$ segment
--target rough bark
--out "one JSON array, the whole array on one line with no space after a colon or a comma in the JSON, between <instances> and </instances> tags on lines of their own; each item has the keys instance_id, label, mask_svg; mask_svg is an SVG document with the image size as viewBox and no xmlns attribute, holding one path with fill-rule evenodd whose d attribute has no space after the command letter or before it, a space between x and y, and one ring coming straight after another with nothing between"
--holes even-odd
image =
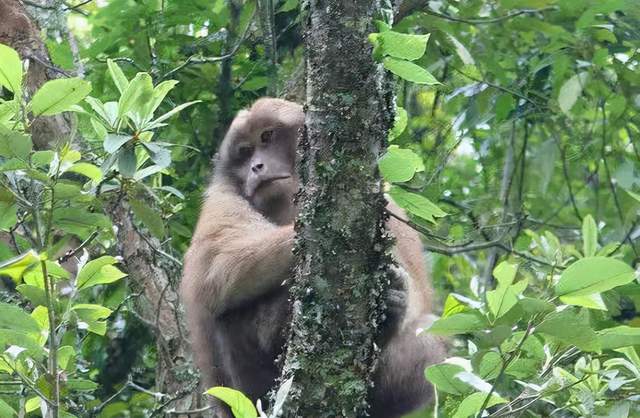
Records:
<instances>
[{"instance_id":1,"label":"rough bark","mask_svg":"<svg viewBox=\"0 0 640 418\"><path fill-rule=\"evenodd\" d=\"M0 5L0 43L8 45L15 49L24 60L28 61L28 71L25 83L25 93L30 96L47 81L61 75L52 65L46 47L40 37L40 30L19 0L1 0ZM58 141L68 137L71 131L70 120L63 115L38 118L31 127L34 145L40 148L50 147Z\"/></svg>"},{"instance_id":2,"label":"rough bark","mask_svg":"<svg viewBox=\"0 0 640 418\"><path fill-rule=\"evenodd\" d=\"M145 232L136 229L127 201L121 199L110 203L108 213L117 229L118 252L123 258L130 281L142 295L138 300L139 317L155 331L158 350L158 367L156 375L156 390L169 395L160 401L179 410L189 409L197 395L190 396L197 388L197 376L190 370L191 355L181 319L176 286L179 272L175 265L171 266L156 250L161 244ZM41 38L39 28L19 0L0 0L0 42L8 45L17 50L22 59L29 61L26 82L27 93L31 94L47 81L60 75L53 68L46 48ZM70 119L59 115L51 118L40 118L32 125L34 144L37 149L53 147L59 139L68 140L72 129Z\"/></svg>"},{"instance_id":3,"label":"rough bark","mask_svg":"<svg viewBox=\"0 0 640 418\"><path fill-rule=\"evenodd\" d=\"M286 404L285 416L318 417L365 417L372 370L376 357L375 342L384 304L381 300L386 281L389 243L384 229L382 185L377 170L377 160L383 150L393 111L393 98L390 85L381 68L373 60L367 35L375 30L373 20L380 17L380 1L310 0L306 30L307 98L306 123L300 147L302 158L299 169L302 187L299 203L301 212L297 221L298 242L296 248L298 263L291 292L294 304L291 330L282 379L293 377L293 386Z\"/></svg>"}]
</instances>

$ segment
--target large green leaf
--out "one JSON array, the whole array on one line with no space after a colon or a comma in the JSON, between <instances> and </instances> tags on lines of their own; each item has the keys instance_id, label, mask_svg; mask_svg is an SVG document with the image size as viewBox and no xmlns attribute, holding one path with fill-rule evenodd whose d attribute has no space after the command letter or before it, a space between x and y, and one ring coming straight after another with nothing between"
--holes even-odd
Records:
<instances>
[{"instance_id":1,"label":"large green leaf","mask_svg":"<svg viewBox=\"0 0 640 418\"><path fill-rule=\"evenodd\" d=\"M407 191L397 186L393 186L390 191L389 194L396 204L410 213L432 223L435 223L435 218L446 216L448 214L440 209L440 208L425 197L421 195Z\"/></svg>"},{"instance_id":2,"label":"large green leaf","mask_svg":"<svg viewBox=\"0 0 640 418\"><path fill-rule=\"evenodd\" d=\"M425 69L417 65L412 62L392 57L387 57L382 61L385 68L394 74L406 80L417 84L434 85L441 84L434 76Z\"/></svg>"},{"instance_id":3,"label":"large green leaf","mask_svg":"<svg viewBox=\"0 0 640 418\"><path fill-rule=\"evenodd\" d=\"M501 284L494 290L487 292L486 296L488 305L491 312L494 316L497 319L505 315L518 301L518 296L523 292L527 285L527 280L522 280L512 285L505 285Z\"/></svg>"},{"instance_id":4,"label":"large green leaf","mask_svg":"<svg viewBox=\"0 0 640 418\"><path fill-rule=\"evenodd\" d=\"M575 308L568 308L559 312L555 312L548 315L540 325L536 329L536 333L541 333L549 336L553 339L568 345L574 345L584 351L598 351L601 347L595 331L591 328L586 310L578 313Z\"/></svg>"},{"instance_id":5,"label":"large green leaf","mask_svg":"<svg viewBox=\"0 0 640 418\"><path fill-rule=\"evenodd\" d=\"M477 392L468 396L460 403L453 416L453 418L466 418L470 416L474 416L479 413L482 406L489 393ZM492 394L485 407L488 408L498 404L507 403L508 401L496 394Z\"/></svg>"},{"instance_id":6,"label":"large green leaf","mask_svg":"<svg viewBox=\"0 0 640 418\"><path fill-rule=\"evenodd\" d=\"M24 332L23 333L35 335L39 335L40 331L40 327L36 320L19 307L15 305L0 302L0 329L5 329Z\"/></svg>"},{"instance_id":7,"label":"large green leaf","mask_svg":"<svg viewBox=\"0 0 640 418\"><path fill-rule=\"evenodd\" d=\"M79 324L80 328L85 328L89 331L99 335L105 335L106 331L106 323L105 319L109 317L112 312L110 309L100 305L92 304L76 304L70 309L77 314L80 322Z\"/></svg>"},{"instance_id":8,"label":"large green leaf","mask_svg":"<svg viewBox=\"0 0 640 418\"><path fill-rule=\"evenodd\" d=\"M214 396L227 404L231 410L235 418L256 418L258 415L257 411L250 399L245 396L242 392L226 387L214 387L206 391L207 394Z\"/></svg>"},{"instance_id":9,"label":"large green leaf","mask_svg":"<svg viewBox=\"0 0 640 418\"><path fill-rule=\"evenodd\" d=\"M22 63L18 54L15 50L6 45L0 43L0 85L6 88L12 92L17 93L21 91L22 79L23 78Z\"/></svg>"},{"instance_id":10,"label":"large green leaf","mask_svg":"<svg viewBox=\"0 0 640 418\"><path fill-rule=\"evenodd\" d=\"M575 262L568 267L562 274L559 281L555 286L555 292L562 300L564 296L571 297L590 295L603 292L628 283L634 280L635 276L634 270L628 265L620 260L604 257L586 257Z\"/></svg>"},{"instance_id":11,"label":"large green leaf","mask_svg":"<svg viewBox=\"0 0 640 418\"><path fill-rule=\"evenodd\" d=\"M640 327L619 326L612 328L604 329L597 332L602 349L616 349L631 346L640 345Z\"/></svg>"},{"instance_id":12,"label":"large green leaf","mask_svg":"<svg viewBox=\"0 0 640 418\"><path fill-rule=\"evenodd\" d=\"M386 181L393 182L405 182L412 179L416 172L424 170L424 165L421 157L409 149L400 148L395 145L391 145L386 152L380 159L379 164L379 168Z\"/></svg>"},{"instance_id":13,"label":"large green leaf","mask_svg":"<svg viewBox=\"0 0 640 418\"><path fill-rule=\"evenodd\" d=\"M589 77L589 72L582 72L571 77L561 88L558 97L558 102L561 110L566 114L568 114L582 93L583 88Z\"/></svg>"},{"instance_id":14,"label":"large green leaf","mask_svg":"<svg viewBox=\"0 0 640 418\"><path fill-rule=\"evenodd\" d=\"M131 111L141 113L145 105L146 105L152 100L153 94L153 86L151 76L146 73L138 73L129 83L126 89L121 96L118 105L118 117L122 117Z\"/></svg>"},{"instance_id":15,"label":"large green leaf","mask_svg":"<svg viewBox=\"0 0 640 418\"><path fill-rule=\"evenodd\" d=\"M436 320L427 331L428 332L437 335L442 335L446 336L460 334L464 334L485 329L487 325L480 315L473 313L458 313L447 317Z\"/></svg>"},{"instance_id":16,"label":"large green leaf","mask_svg":"<svg viewBox=\"0 0 640 418\"><path fill-rule=\"evenodd\" d=\"M30 251L0 263L0 276L4 275L11 277L14 281L19 282L26 270L40 261L38 254L35 251L31 250Z\"/></svg>"},{"instance_id":17,"label":"large green leaf","mask_svg":"<svg viewBox=\"0 0 640 418\"><path fill-rule=\"evenodd\" d=\"M52 115L66 111L73 105L78 103L88 95L91 90L91 84L88 82L79 78L62 79L52 80L47 82L35 93L31 102L31 110L35 116L41 115L44 116Z\"/></svg>"},{"instance_id":18,"label":"large green leaf","mask_svg":"<svg viewBox=\"0 0 640 418\"><path fill-rule=\"evenodd\" d=\"M126 276L127 275L112 265L117 263L119 261L111 256L102 256L85 264L79 272L76 281L76 287L80 290L86 289L101 284L107 284L112 283Z\"/></svg>"},{"instance_id":19,"label":"large green leaf","mask_svg":"<svg viewBox=\"0 0 640 418\"><path fill-rule=\"evenodd\" d=\"M8 404L4 401L5 400L0 399L0 417L5 418L9 418L18 417L18 415L16 411Z\"/></svg>"},{"instance_id":20,"label":"large green leaf","mask_svg":"<svg viewBox=\"0 0 640 418\"><path fill-rule=\"evenodd\" d=\"M585 257L591 257L595 255L597 248L598 232L596 224L592 216L588 215L584 217L582 227L583 253Z\"/></svg>"},{"instance_id":21,"label":"large green leaf","mask_svg":"<svg viewBox=\"0 0 640 418\"><path fill-rule=\"evenodd\" d=\"M390 30L382 32L378 35L381 45L383 53L393 57L412 61L421 58L425 53L428 40L430 35L418 35L401 33Z\"/></svg>"},{"instance_id":22,"label":"large green leaf","mask_svg":"<svg viewBox=\"0 0 640 418\"><path fill-rule=\"evenodd\" d=\"M129 82L121 69L116 62L108 58L107 65L112 79L118 90L122 94L128 88Z\"/></svg>"},{"instance_id":23,"label":"large green leaf","mask_svg":"<svg viewBox=\"0 0 640 418\"><path fill-rule=\"evenodd\" d=\"M11 130L0 124L0 157L8 159L16 158L23 161L27 159L32 149L32 141L29 135Z\"/></svg>"},{"instance_id":24,"label":"large green leaf","mask_svg":"<svg viewBox=\"0 0 640 418\"><path fill-rule=\"evenodd\" d=\"M455 377L458 373L466 371L461 365L446 363L441 363L430 366L425 369L425 377L436 387L438 391L456 395L463 395L472 391L473 389L470 385Z\"/></svg>"}]
</instances>

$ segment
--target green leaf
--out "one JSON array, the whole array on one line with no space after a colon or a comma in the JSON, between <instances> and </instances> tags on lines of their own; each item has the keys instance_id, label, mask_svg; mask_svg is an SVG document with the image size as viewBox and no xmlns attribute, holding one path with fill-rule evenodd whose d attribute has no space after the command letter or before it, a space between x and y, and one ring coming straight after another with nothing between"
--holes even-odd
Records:
<instances>
[{"instance_id":1,"label":"green leaf","mask_svg":"<svg viewBox=\"0 0 640 418\"><path fill-rule=\"evenodd\" d=\"M401 107L397 107L394 119L394 124L392 128L389 133L389 141L392 141L400 136L405 130L407 126L408 122L408 115L406 110Z\"/></svg>"},{"instance_id":2,"label":"green leaf","mask_svg":"<svg viewBox=\"0 0 640 418\"><path fill-rule=\"evenodd\" d=\"M112 312L110 309L100 305L90 304L77 304L70 309L75 312L82 323L78 323L81 329L85 328L85 323L87 330L98 335L105 335L106 331L106 322L104 319L108 318Z\"/></svg>"},{"instance_id":3,"label":"green leaf","mask_svg":"<svg viewBox=\"0 0 640 418\"><path fill-rule=\"evenodd\" d=\"M107 65L113 81L121 95L125 91L129 85L129 82L121 69L116 62L110 59L107 60Z\"/></svg>"},{"instance_id":4,"label":"green leaf","mask_svg":"<svg viewBox=\"0 0 640 418\"><path fill-rule=\"evenodd\" d=\"M563 113L568 114L573 106L574 106L577 100L582 94L583 87L586 83L589 77L589 72L582 72L571 77L560 89L558 99L559 106Z\"/></svg>"},{"instance_id":5,"label":"green leaf","mask_svg":"<svg viewBox=\"0 0 640 418\"><path fill-rule=\"evenodd\" d=\"M26 161L33 147L31 138L30 136L19 132L13 131L0 124L0 156L8 159L15 158Z\"/></svg>"},{"instance_id":6,"label":"green leaf","mask_svg":"<svg viewBox=\"0 0 640 418\"><path fill-rule=\"evenodd\" d=\"M102 179L102 173L100 168L90 163L83 162L79 162L72 165L67 171L77 173L85 176L92 180L95 183L99 183Z\"/></svg>"},{"instance_id":7,"label":"green leaf","mask_svg":"<svg viewBox=\"0 0 640 418\"><path fill-rule=\"evenodd\" d=\"M160 105L170 90L172 90L179 82L175 80L166 80L157 85L153 90L152 98L149 102L144 111L145 117L150 117Z\"/></svg>"},{"instance_id":8,"label":"green leaf","mask_svg":"<svg viewBox=\"0 0 640 418\"><path fill-rule=\"evenodd\" d=\"M58 348L58 362L59 366L62 370L66 370L68 371L72 370L70 366L74 365L74 359L76 355L75 349L71 346L65 345L67 346L62 346Z\"/></svg>"},{"instance_id":9,"label":"green leaf","mask_svg":"<svg viewBox=\"0 0 640 418\"><path fill-rule=\"evenodd\" d=\"M89 391L91 392L96 390L99 386L98 384L92 381L86 379L70 378L66 382L66 387L71 390L76 391L82 391L86 392Z\"/></svg>"},{"instance_id":10,"label":"green leaf","mask_svg":"<svg viewBox=\"0 0 640 418\"><path fill-rule=\"evenodd\" d=\"M132 209L136 217L148 228L152 235L161 240L165 236L164 229L164 223L159 213L148 206L144 201L136 200L131 200L130 203Z\"/></svg>"},{"instance_id":11,"label":"green leaf","mask_svg":"<svg viewBox=\"0 0 640 418\"><path fill-rule=\"evenodd\" d=\"M131 178L135 175L136 170L137 166L137 160L134 147L129 147L123 149L119 151L118 156L118 170L124 177Z\"/></svg>"},{"instance_id":12,"label":"green leaf","mask_svg":"<svg viewBox=\"0 0 640 418\"><path fill-rule=\"evenodd\" d=\"M18 54L15 50L8 46L0 43L0 85L17 95L21 90L23 74L22 67L22 63Z\"/></svg>"},{"instance_id":13,"label":"green leaf","mask_svg":"<svg viewBox=\"0 0 640 418\"><path fill-rule=\"evenodd\" d=\"M108 134L104 141L103 146L106 152L110 153L114 153L120 149L127 142L132 139L131 136L125 135L112 134Z\"/></svg>"},{"instance_id":14,"label":"green leaf","mask_svg":"<svg viewBox=\"0 0 640 418\"><path fill-rule=\"evenodd\" d=\"M493 271L493 275L497 280L500 285L511 285L516 276L518 268L518 264L511 263L507 261L503 261L495 267Z\"/></svg>"},{"instance_id":15,"label":"green leaf","mask_svg":"<svg viewBox=\"0 0 640 418\"><path fill-rule=\"evenodd\" d=\"M79 272L76 281L76 285L79 291L85 289L101 284L108 284L117 281L126 276L126 274L122 272L114 266L118 261L117 259L111 256L103 256L85 264Z\"/></svg>"},{"instance_id":16,"label":"green leaf","mask_svg":"<svg viewBox=\"0 0 640 418\"><path fill-rule=\"evenodd\" d=\"M511 112L515 107L516 103L512 95L507 93L504 93L497 98L496 103L495 114L496 122L500 122L506 120Z\"/></svg>"},{"instance_id":17,"label":"green leaf","mask_svg":"<svg viewBox=\"0 0 640 418\"><path fill-rule=\"evenodd\" d=\"M107 217L101 213L92 213L83 208L77 207L62 207L54 210L53 221L57 228L69 233L74 234L82 238L86 238L94 231L98 229L106 230L111 228L111 223Z\"/></svg>"},{"instance_id":18,"label":"green leaf","mask_svg":"<svg viewBox=\"0 0 640 418\"><path fill-rule=\"evenodd\" d=\"M480 315L473 313L458 313L447 317L436 320L426 331L433 334L446 336L460 334L464 334L485 329L487 325Z\"/></svg>"},{"instance_id":19,"label":"green leaf","mask_svg":"<svg viewBox=\"0 0 640 418\"><path fill-rule=\"evenodd\" d=\"M465 398L459 405L452 418L466 418L470 416L474 416L479 413L488 395L488 393L480 392L476 392ZM507 400L495 394L492 394L486 406L488 408L500 404L507 403Z\"/></svg>"},{"instance_id":20,"label":"green leaf","mask_svg":"<svg viewBox=\"0 0 640 418\"><path fill-rule=\"evenodd\" d=\"M245 396L242 392L226 387L214 387L204 392L221 400L228 405L235 418L256 418L258 414L251 400Z\"/></svg>"},{"instance_id":21,"label":"green leaf","mask_svg":"<svg viewBox=\"0 0 640 418\"><path fill-rule=\"evenodd\" d=\"M38 335L14 329L0 328L0 351L4 351L4 348L11 346L16 346L25 349L27 354L37 360L42 359L46 354L43 348L37 341Z\"/></svg>"},{"instance_id":22,"label":"green leaf","mask_svg":"<svg viewBox=\"0 0 640 418\"><path fill-rule=\"evenodd\" d=\"M422 158L409 149L400 148L396 145L391 145L383 156L379 159L379 169L386 181L393 182L405 182L412 179L416 172L420 171L424 171L424 166Z\"/></svg>"},{"instance_id":23,"label":"green leaf","mask_svg":"<svg viewBox=\"0 0 640 418\"><path fill-rule=\"evenodd\" d=\"M430 35L418 35L401 33L390 30L380 33L378 38L381 42L382 51L386 55L405 60L413 61L419 59L424 55Z\"/></svg>"},{"instance_id":24,"label":"green leaf","mask_svg":"<svg viewBox=\"0 0 640 418\"><path fill-rule=\"evenodd\" d=\"M282 5L277 11L277 13L283 12L287 12L293 10L297 8L299 3L299 0L286 0Z\"/></svg>"},{"instance_id":25,"label":"green leaf","mask_svg":"<svg viewBox=\"0 0 640 418\"><path fill-rule=\"evenodd\" d=\"M409 192L397 186L392 186L389 194L396 204L410 213L432 223L435 223L435 218L443 217L447 215L447 213L443 211L436 205L424 196L415 193Z\"/></svg>"},{"instance_id":26,"label":"green leaf","mask_svg":"<svg viewBox=\"0 0 640 418\"><path fill-rule=\"evenodd\" d=\"M425 69L417 65L412 62L391 57L387 57L382 61L385 68L394 74L406 80L418 84L433 85L442 84L437 81L435 77Z\"/></svg>"},{"instance_id":27,"label":"green leaf","mask_svg":"<svg viewBox=\"0 0 640 418\"><path fill-rule=\"evenodd\" d=\"M574 345L584 351L597 351L601 348L595 332L590 326L587 311L583 311L578 314L574 308L568 308L559 312L555 312L548 315L540 325L536 329L536 333L546 334L554 339L567 345Z\"/></svg>"},{"instance_id":28,"label":"green leaf","mask_svg":"<svg viewBox=\"0 0 640 418\"><path fill-rule=\"evenodd\" d=\"M502 357L497 352L493 351L487 351L485 352L478 352L479 356L477 359L474 355L474 360L479 363L474 369L475 369L480 377L485 380L491 380L497 377L502 366Z\"/></svg>"},{"instance_id":29,"label":"green leaf","mask_svg":"<svg viewBox=\"0 0 640 418\"><path fill-rule=\"evenodd\" d=\"M6 303L0 302L0 329L19 331L31 335L36 336L40 335L40 327L37 321L18 306Z\"/></svg>"},{"instance_id":30,"label":"green leaf","mask_svg":"<svg viewBox=\"0 0 640 418\"><path fill-rule=\"evenodd\" d=\"M256 76L251 78L245 82L241 85L241 89L245 91L256 91L261 89L267 87L270 81L269 77L261 76Z\"/></svg>"},{"instance_id":31,"label":"green leaf","mask_svg":"<svg viewBox=\"0 0 640 418\"><path fill-rule=\"evenodd\" d=\"M160 167L164 168L168 167L171 163L171 152L167 149L157 144L153 143L141 143L148 153L153 162Z\"/></svg>"},{"instance_id":32,"label":"green leaf","mask_svg":"<svg viewBox=\"0 0 640 418\"><path fill-rule=\"evenodd\" d=\"M146 125L145 129L153 129L159 126L165 120L176 114L185 108L194 104L201 102L199 99L195 101L187 102L180 105L176 107L170 111L164 114L153 121L147 126Z\"/></svg>"},{"instance_id":33,"label":"green leaf","mask_svg":"<svg viewBox=\"0 0 640 418\"><path fill-rule=\"evenodd\" d=\"M584 216L582 227L583 253L585 257L591 257L596 254L598 238L598 230L595 221L591 215Z\"/></svg>"},{"instance_id":34,"label":"green leaf","mask_svg":"<svg viewBox=\"0 0 640 418\"><path fill-rule=\"evenodd\" d=\"M560 298L563 303L574 306L578 306L585 307L591 309L602 310L606 311L607 309L605 304L600 293L593 293L595 294L573 296L565 295Z\"/></svg>"},{"instance_id":35,"label":"green leaf","mask_svg":"<svg viewBox=\"0 0 640 418\"><path fill-rule=\"evenodd\" d=\"M10 418L17 417L18 415L16 411L8 404L4 401L5 400L0 399L0 417L5 418ZM0 63L2 59L2 57L1 56L0 59ZM2 46L1 43L0 46Z\"/></svg>"},{"instance_id":36,"label":"green leaf","mask_svg":"<svg viewBox=\"0 0 640 418\"><path fill-rule=\"evenodd\" d=\"M597 332L599 340L600 340L601 348L609 350L632 346L640 345L640 328L637 327L621 326L601 330Z\"/></svg>"},{"instance_id":37,"label":"green leaf","mask_svg":"<svg viewBox=\"0 0 640 418\"><path fill-rule=\"evenodd\" d=\"M522 280L512 285L499 285L496 290L489 291L486 293L487 303L491 312L494 316L497 319L503 316L512 308L517 304L519 295L523 292L527 285L527 280Z\"/></svg>"},{"instance_id":38,"label":"green leaf","mask_svg":"<svg viewBox=\"0 0 640 418\"><path fill-rule=\"evenodd\" d=\"M629 190L625 189L626 192L633 198L637 201L640 202L640 194L635 193Z\"/></svg>"},{"instance_id":39,"label":"green leaf","mask_svg":"<svg viewBox=\"0 0 640 418\"><path fill-rule=\"evenodd\" d=\"M623 262L616 259L604 257L586 257L575 262L562 272L559 282L555 286L555 292L562 301L564 296L569 296L571 297L589 295L603 292L628 283L634 280L635 276L634 271L630 266Z\"/></svg>"},{"instance_id":40,"label":"green leaf","mask_svg":"<svg viewBox=\"0 0 640 418\"><path fill-rule=\"evenodd\" d=\"M141 113L144 107L153 98L153 86L151 76L146 73L138 73L131 81L124 92L122 94L118 103L118 117L122 117L131 111Z\"/></svg>"},{"instance_id":41,"label":"green leaf","mask_svg":"<svg viewBox=\"0 0 640 418\"><path fill-rule=\"evenodd\" d=\"M30 251L0 263L0 276L4 275L12 278L15 282L19 282L26 270L38 263L40 259L38 255L34 250L30 250Z\"/></svg>"},{"instance_id":42,"label":"green leaf","mask_svg":"<svg viewBox=\"0 0 640 418\"><path fill-rule=\"evenodd\" d=\"M70 106L78 103L88 95L91 90L91 84L88 82L79 78L62 79L52 80L45 83L34 95L31 101L31 107L32 111L35 116L47 116L56 114L68 110Z\"/></svg>"},{"instance_id":43,"label":"green leaf","mask_svg":"<svg viewBox=\"0 0 640 418\"><path fill-rule=\"evenodd\" d=\"M438 391L455 395L463 395L472 391L473 389L470 385L455 377L458 373L466 371L463 367L459 365L447 363L442 363L430 366L425 369L425 377L436 387Z\"/></svg>"}]
</instances>

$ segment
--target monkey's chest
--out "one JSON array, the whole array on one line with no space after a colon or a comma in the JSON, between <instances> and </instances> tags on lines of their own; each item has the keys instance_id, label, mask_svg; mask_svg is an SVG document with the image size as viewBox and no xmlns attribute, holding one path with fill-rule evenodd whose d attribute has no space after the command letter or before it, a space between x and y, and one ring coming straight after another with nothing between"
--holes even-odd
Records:
<instances>
[{"instance_id":1,"label":"monkey's chest","mask_svg":"<svg viewBox=\"0 0 640 418\"><path fill-rule=\"evenodd\" d=\"M284 343L284 330L290 315L290 308L287 289L279 289L266 295L261 299L255 300L248 305L225 314L220 320L226 340L231 340L239 351L255 353L274 357L278 355Z\"/></svg>"},{"instance_id":2,"label":"monkey's chest","mask_svg":"<svg viewBox=\"0 0 640 418\"><path fill-rule=\"evenodd\" d=\"M275 361L277 357L281 352L285 341L284 332L290 313L287 289L267 295L259 301L254 302L250 305L230 312L219 318L215 327L218 347L213 350L217 360L218 366L224 370L226 377L226 384L241 390L254 399L263 396L272 385L279 372L279 368Z\"/></svg>"}]
</instances>

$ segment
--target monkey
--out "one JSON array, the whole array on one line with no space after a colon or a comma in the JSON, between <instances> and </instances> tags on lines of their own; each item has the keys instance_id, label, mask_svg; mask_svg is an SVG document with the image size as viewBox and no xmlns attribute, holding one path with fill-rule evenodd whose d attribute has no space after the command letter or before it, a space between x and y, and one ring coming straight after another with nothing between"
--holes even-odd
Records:
<instances>
[{"instance_id":1,"label":"monkey","mask_svg":"<svg viewBox=\"0 0 640 418\"><path fill-rule=\"evenodd\" d=\"M290 318L291 308L287 284L292 272L294 257L292 251L295 235L293 224L297 211L293 200L300 183L295 171L298 133L304 122L303 106L280 99L260 98L247 110L241 110L231 124L218 150L212 178L204 197L200 215L189 247L185 254L180 294L185 308L194 357L205 387L227 386L241 391L254 401L265 396L280 373L276 360L283 351L286 327ZM429 283L419 235L404 222L392 216L387 222L387 227L397 240L393 252L398 265L392 268L392 282L386 302L388 312L385 324L389 335L382 346L371 394L371 414L375 417L396 417L422 406L431 399L432 389L424 377L424 367L444 359L444 342L425 333L416 337L416 329L430 325L432 290ZM222 418L231 418L227 408L214 401L215 412ZM397 214L403 211L390 202L386 208Z\"/></svg>"}]
</instances>

